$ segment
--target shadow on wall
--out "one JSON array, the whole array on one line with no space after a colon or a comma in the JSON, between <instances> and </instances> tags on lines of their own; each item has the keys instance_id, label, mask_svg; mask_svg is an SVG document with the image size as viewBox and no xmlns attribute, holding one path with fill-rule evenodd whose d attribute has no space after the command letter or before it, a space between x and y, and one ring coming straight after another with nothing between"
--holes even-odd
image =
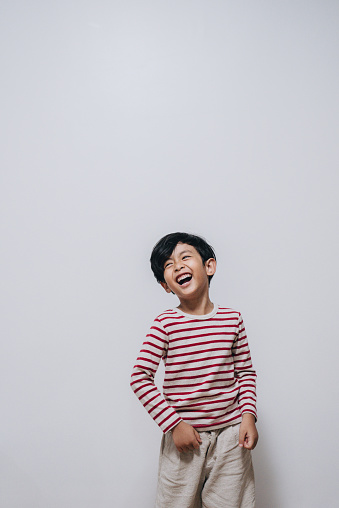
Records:
<instances>
[{"instance_id":1,"label":"shadow on wall","mask_svg":"<svg viewBox=\"0 0 339 508\"><path fill-rule=\"evenodd\" d=\"M277 498L278 493L277 490L276 475L272 466L272 462L270 460L272 453L267 447L267 441L265 441L265 429L260 426L258 427L259 435L259 441L257 447L252 453L254 466L256 489L256 506L259 508L281 508L282 505Z\"/></svg>"}]
</instances>

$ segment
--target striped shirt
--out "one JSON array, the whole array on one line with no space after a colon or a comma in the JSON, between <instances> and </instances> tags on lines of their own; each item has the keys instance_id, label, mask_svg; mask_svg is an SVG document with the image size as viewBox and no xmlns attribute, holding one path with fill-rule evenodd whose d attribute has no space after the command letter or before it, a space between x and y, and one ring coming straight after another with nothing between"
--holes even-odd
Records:
<instances>
[{"instance_id":1,"label":"striped shirt","mask_svg":"<svg viewBox=\"0 0 339 508\"><path fill-rule=\"evenodd\" d=\"M256 418L256 373L253 367L244 324L240 312L227 308L215 306L212 312L206 315L189 315L176 308L164 312L155 319L144 342L131 377L131 387L141 402L165 434L182 420L199 430L213 430L241 422L242 413L252 413ZM165 364L165 372L162 395L153 382L161 358Z\"/></svg>"}]
</instances>

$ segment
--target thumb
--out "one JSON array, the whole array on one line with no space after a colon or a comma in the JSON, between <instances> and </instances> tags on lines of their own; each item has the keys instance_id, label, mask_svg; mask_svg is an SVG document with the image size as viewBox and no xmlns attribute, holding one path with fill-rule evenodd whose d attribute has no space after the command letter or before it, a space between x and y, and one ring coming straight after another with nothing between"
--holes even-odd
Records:
<instances>
[{"instance_id":1,"label":"thumb","mask_svg":"<svg viewBox=\"0 0 339 508\"><path fill-rule=\"evenodd\" d=\"M201 445L202 441L199 433L194 429L194 433L197 440Z\"/></svg>"},{"instance_id":2,"label":"thumb","mask_svg":"<svg viewBox=\"0 0 339 508\"><path fill-rule=\"evenodd\" d=\"M241 427L240 426L239 433L239 445L240 447L244 447L245 443L246 432L244 429L243 431Z\"/></svg>"}]
</instances>

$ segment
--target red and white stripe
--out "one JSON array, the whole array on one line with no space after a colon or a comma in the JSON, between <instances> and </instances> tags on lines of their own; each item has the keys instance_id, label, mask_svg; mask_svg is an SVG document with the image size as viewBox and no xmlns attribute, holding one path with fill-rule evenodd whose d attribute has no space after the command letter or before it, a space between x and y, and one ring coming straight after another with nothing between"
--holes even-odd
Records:
<instances>
[{"instance_id":1,"label":"red and white stripe","mask_svg":"<svg viewBox=\"0 0 339 508\"><path fill-rule=\"evenodd\" d=\"M215 312L207 316L188 316L175 309L165 311L156 318L142 347L131 377L131 386L138 398L165 434L182 420L201 430L211 430L240 422L242 413L252 413L256 418L256 374L253 368L245 328L241 314L231 309L218 307ZM154 383L154 377L161 359L165 362L165 374L162 395Z\"/></svg>"}]
</instances>

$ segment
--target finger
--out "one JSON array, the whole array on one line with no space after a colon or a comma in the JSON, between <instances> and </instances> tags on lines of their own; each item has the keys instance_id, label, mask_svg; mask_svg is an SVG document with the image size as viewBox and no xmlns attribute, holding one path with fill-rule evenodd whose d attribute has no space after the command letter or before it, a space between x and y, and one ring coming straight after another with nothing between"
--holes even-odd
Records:
<instances>
[{"instance_id":1,"label":"finger","mask_svg":"<svg viewBox=\"0 0 339 508\"><path fill-rule=\"evenodd\" d=\"M200 445L200 443L196 441L195 443L194 441L193 448L194 449L199 449Z\"/></svg>"},{"instance_id":2,"label":"finger","mask_svg":"<svg viewBox=\"0 0 339 508\"><path fill-rule=\"evenodd\" d=\"M256 441L254 441L252 445L249 449L252 450L256 447Z\"/></svg>"},{"instance_id":3,"label":"finger","mask_svg":"<svg viewBox=\"0 0 339 508\"><path fill-rule=\"evenodd\" d=\"M256 437L253 439L253 443L251 449L252 451L256 446L258 441L258 437Z\"/></svg>"},{"instance_id":4,"label":"finger","mask_svg":"<svg viewBox=\"0 0 339 508\"><path fill-rule=\"evenodd\" d=\"M201 444L202 442L199 432L197 432L194 428L194 433L196 438L198 442L199 443Z\"/></svg>"},{"instance_id":5,"label":"finger","mask_svg":"<svg viewBox=\"0 0 339 508\"><path fill-rule=\"evenodd\" d=\"M246 440L244 442L244 447L247 449L252 449L252 448L254 444L254 440L252 436L247 436Z\"/></svg>"}]
</instances>

